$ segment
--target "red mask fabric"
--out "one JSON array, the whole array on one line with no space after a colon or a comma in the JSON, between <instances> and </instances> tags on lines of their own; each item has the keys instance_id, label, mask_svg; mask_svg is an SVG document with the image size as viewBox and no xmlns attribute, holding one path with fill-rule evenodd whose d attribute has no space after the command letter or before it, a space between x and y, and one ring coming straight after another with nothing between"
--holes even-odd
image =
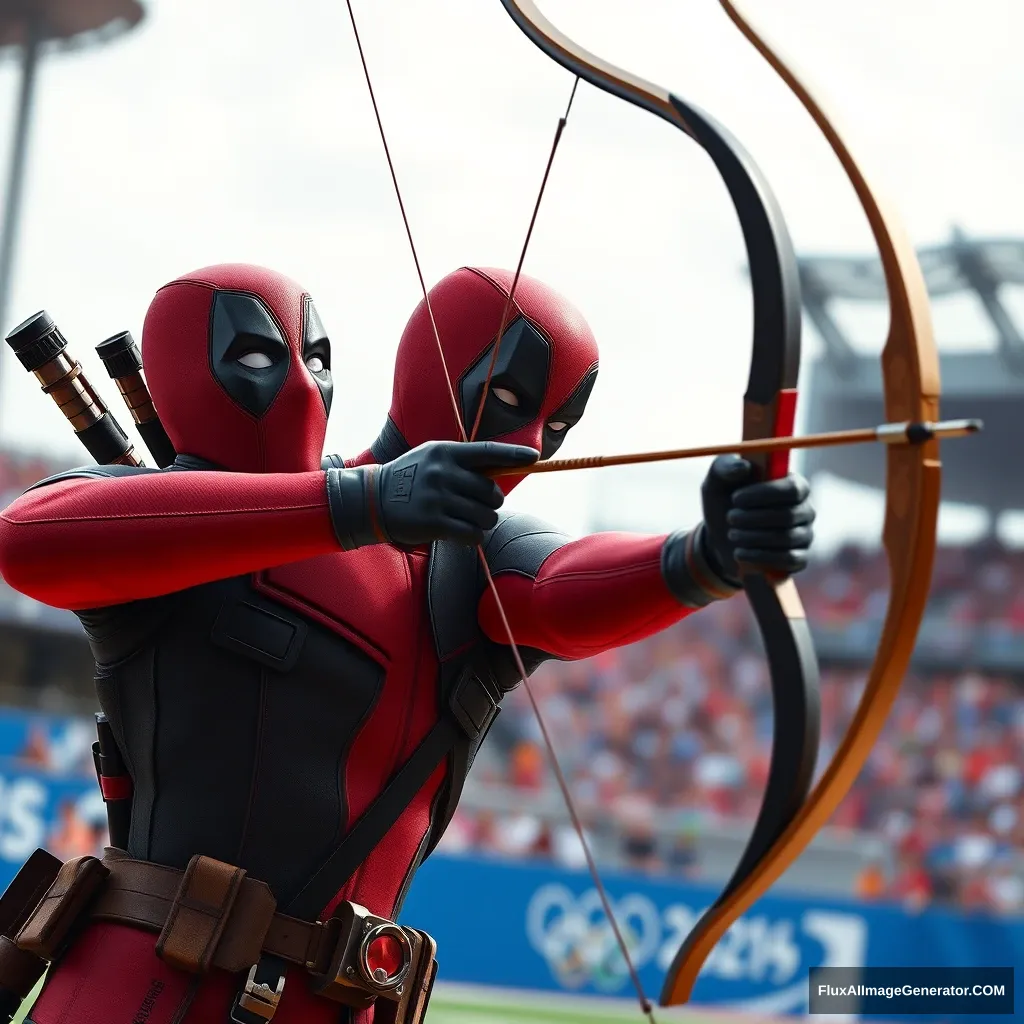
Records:
<instances>
[{"instance_id":1,"label":"red mask fabric","mask_svg":"<svg viewBox=\"0 0 1024 1024\"><path fill-rule=\"evenodd\" d=\"M186 275L161 288L150 305L143 328L142 351L147 380L160 417L177 453L198 457L226 470L246 472L313 472L320 467L332 390L330 344L308 293L288 277L254 265L228 264L205 268Z\"/></svg>"},{"instance_id":2,"label":"red mask fabric","mask_svg":"<svg viewBox=\"0 0 1024 1024\"><path fill-rule=\"evenodd\" d=\"M581 314L568 301L541 282L521 274L502 337L476 439L492 439L534 447L547 459L557 451L569 429L581 418L596 378L598 362L597 342ZM513 278L512 272L494 269L463 268L445 277L428 293L448 371L441 361L426 302L421 302L407 324L398 349L390 421L411 448L429 440L457 440L461 438L449 391L449 378L467 435L471 432L493 354L494 343ZM508 493L521 478L501 477L502 490Z\"/></svg>"}]
</instances>

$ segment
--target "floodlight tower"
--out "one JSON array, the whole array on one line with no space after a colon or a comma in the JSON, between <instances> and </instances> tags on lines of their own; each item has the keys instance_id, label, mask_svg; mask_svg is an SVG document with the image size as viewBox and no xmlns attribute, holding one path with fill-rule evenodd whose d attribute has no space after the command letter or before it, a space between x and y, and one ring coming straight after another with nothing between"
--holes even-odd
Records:
<instances>
[{"instance_id":1,"label":"floodlight tower","mask_svg":"<svg viewBox=\"0 0 1024 1024\"><path fill-rule=\"evenodd\" d=\"M136 27L143 19L147 5L145 0L0 0L0 59L12 57L21 61L21 74L0 240L0 337L11 327L7 322L7 308L15 251L22 196L28 137L38 61L45 52L79 50L114 39Z\"/></svg>"}]
</instances>

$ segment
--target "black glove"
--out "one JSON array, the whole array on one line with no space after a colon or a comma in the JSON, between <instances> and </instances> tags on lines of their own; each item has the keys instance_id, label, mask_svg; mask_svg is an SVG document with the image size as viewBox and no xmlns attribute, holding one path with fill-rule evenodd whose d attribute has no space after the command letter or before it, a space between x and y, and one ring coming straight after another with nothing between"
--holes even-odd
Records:
<instances>
[{"instance_id":1,"label":"black glove","mask_svg":"<svg viewBox=\"0 0 1024 1024\"><path fill-rule=\"evenodd\" d=\"M739 562L757 572L787 576L807 568L813 535L812 525L816 514L809 500L810 488L806 479L795 473L773 481L756 482L756 471L750 463L735 455L719 456L712 465L701 488L704 520L701 540L704 554L713 570L723 579L735 585L740 583Z\"/></svg>"},{"instance_id":2,"label":"black glove","mask_svg":"<svg viewBox=\"0 0 1024 1024\"><path fill-rule=\"evenodd\" d=\"M529 447L487 441L479 442L428 442L382 466L363 466L350 469L328 468L326 472L329 506L335 533L343 550L379 543L413 547L439 540L452 540L469 545L481 544L485 532L495 527L504 496L497 483L484 474L486 469L526 467L536 461L540 453Z\"/></svg>"}]
</instances>

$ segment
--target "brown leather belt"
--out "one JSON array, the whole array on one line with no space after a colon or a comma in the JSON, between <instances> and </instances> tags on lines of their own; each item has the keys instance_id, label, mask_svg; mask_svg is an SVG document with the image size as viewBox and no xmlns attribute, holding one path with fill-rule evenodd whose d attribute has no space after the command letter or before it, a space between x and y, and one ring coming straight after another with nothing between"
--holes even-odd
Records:
<instances>
[{"instance_id":1,"label":"brown leather belt","mask_svg":"<svg viewBox=\"0 0 1024 1024\"><path fill-rule=\"evenodd\" d=\"M244 869L201 855L194 856L184 870L131 859L123 850L106 849L102 861L88 855L62 863L42 849L34 853L0 899L0 995L22 1000L47 967L66 952L84 923L106 921L157 934L154 953L169 966L199 976L215 968L243 976L248 971L231 1012L232 1020L271 1021L285 985L285 964L293 964L308 972L311 993L360 1011L381 1000L385 1011L381 1019L397 1024L423 1024L437 967L435 942L427 933L391 922L356 904L342 901L328 922L312 923L278 913L275 897L266 883L249 878Z\"/></svg>"},{"instance_id":2,"label":"brown leather belt","mask_svg":"<svg viewBox=\"0 0 1024 1024\"><path fill-rule=\"evenodd\" d=\"M213 950L209 966L232 972L246 971L266 953L317 973L327 970L337 941L337 931L328 924L307 922L274 912L275 901L266 884L243 876ZM107 849L102 862L110 871L106 884L89 911L91 919L122 924L156 933L164 932L176 900L188 911L191 900L182 900L180 890L185 872L174 868L131 859L120 850ZM203 902L201 895L195 902L198 908Z\"/></svg>"}]
</instances>

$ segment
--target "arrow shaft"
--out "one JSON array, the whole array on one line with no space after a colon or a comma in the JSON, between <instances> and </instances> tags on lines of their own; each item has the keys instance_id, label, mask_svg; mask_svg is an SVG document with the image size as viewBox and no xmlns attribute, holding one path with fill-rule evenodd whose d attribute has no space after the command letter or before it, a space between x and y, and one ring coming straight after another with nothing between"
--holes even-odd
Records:
<instances>
[{"instance_id":1,"label":"arrow shaft","mask_svg":"<svg viewBox=\"0 0 1024 1024\"><path fill-rule=\"evenodd\" d=\"M818 448L872 443L895 444L916 444L937 438L965 437L983 429L980 420L954 420L934 423L902 423L792 437L780 437L734 442L727 444L614 455L595 456L540 462L524 469L501 469L492 471L489 476L525 475L679 460L720 455Z\"/></svg>"}]
</instances>

